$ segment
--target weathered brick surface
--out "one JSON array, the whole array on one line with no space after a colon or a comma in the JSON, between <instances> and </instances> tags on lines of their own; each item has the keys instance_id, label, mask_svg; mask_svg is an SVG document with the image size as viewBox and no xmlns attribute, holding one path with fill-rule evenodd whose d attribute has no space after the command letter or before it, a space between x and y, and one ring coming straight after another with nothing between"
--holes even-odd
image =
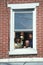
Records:
<instances>
[{"instance_id":1,"label":"weathered brick surface","mask_svg":"<svg viewBox=\"0 0 43 65\"><path fill-rule=\"evenodd\" d=\"M0 58L11 58L24 57L43 57L43 0L0 0ZM38 51L37 55L23 55L19 56L21 55L17 56L12 55L14 56L10 56L8 52L9 52L9 47L10 35L9 36L10 32L9 33L10 29L10 10L7 6L7 3L13 3L11 4L18 3L34 3L35 2L39 2L40 6L39 4L39 7L37 7L37 13L36 17L37 21L36 19L36 24L37 28L36 26L37 32L36 30L37 36L36 34L37 38L37 51Z\"/></svg>"}]
</instances>

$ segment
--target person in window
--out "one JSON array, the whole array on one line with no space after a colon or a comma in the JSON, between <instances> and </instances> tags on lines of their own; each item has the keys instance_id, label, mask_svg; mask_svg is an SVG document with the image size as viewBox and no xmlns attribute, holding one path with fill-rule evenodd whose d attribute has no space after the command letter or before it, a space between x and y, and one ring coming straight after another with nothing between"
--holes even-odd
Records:
<instances>
[{"instance_id":1,"label":"person in window","mask_svg":"<svg viewBox=\"0 0 43 65\"><path fill-rule=\"evenodd\" d=\"M30 47L30 41L29 40L25 40L25 44L24 48L26 48Z\"/></svg>"},{"instance_id":2,"label":"person in window","mask_svg":"<svg viewBox=\"0 0 43 65\"><path fill-rule=\"evenodd\" d=\"M30 47L33 48L33 37L31 32L29 35Z\"/></svg>"},{"instance_id":3,"label":"person in window","mask_svg":"<svg viewBox=\"0 0 43 65\"><path fill-rule=\"evenodd\" d=\"M25 41L28 40L27 42L24 42L24 48L26 45L26 48L28 43L28 47L34 48L33 47L33 38L32 33L29 33L26 38Z\"/></svg>"},{"instance_id":4,"label":"person in window","mask_svg":"<svg viewBox=\"0 0 43 65\"><path fill-rule=\"evenodd\" d=\"M22 48L22 46L21 39L19 38L15 38L15 43L14 44L15 48Z\"/></svg>"}]
</instances>

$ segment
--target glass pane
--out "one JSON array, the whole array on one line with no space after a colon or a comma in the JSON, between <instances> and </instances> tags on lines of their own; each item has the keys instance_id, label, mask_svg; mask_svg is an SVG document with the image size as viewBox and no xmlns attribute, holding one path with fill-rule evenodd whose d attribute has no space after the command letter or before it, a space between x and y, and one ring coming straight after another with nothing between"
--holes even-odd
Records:
<instances>
[{"instance_id":1,"label":"glass pane","mask_svg":"<svg viewBox=\"0 0 43 65\"><path fill-rule=\"evenodd\" d=\"M14 44L14 48L18 49L19 48L29 48L27 47L33 48L33 32L32 31L30 32L15 32L14 35L15 33Z\"/></svg>"},{"instance_id":2,"label":"glass pane","mask_svg":"<svg viewBox=\"0 0 43 65\"><path fill-rule=\"evenodd\" d=\"M43 65L43 62L15 62L17 63L13 62L3 62L5 63L1 62L0 61L0 65Z\"/></svg>"},{"instance_id":3,"label":"glass pane","mask_svg":"<svg viewBox=\"0 0 43 65\"><path fill-rule=\"evenodd\" d=\"M15 29L32 29L33 27L33 13L15 13Z\"/></svg>"},{"instance_id":4,"label":"glass pane","mask_svg":"<svg viewBox=\"0 0 43 65\"><path fill-rule=\"evenodd\" d=\"M8 63L4 62L5 63L1 62L0 65L43 65L43 62L15 62L17 63L13 62L6 62Z\"/></svg>"}]
</instances>

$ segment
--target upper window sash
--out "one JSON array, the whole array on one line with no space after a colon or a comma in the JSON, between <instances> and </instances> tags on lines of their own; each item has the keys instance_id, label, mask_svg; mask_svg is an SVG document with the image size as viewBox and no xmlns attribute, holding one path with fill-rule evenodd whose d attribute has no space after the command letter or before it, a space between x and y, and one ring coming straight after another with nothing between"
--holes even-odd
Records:
<instances>
[{"instance_id":1,"label":"upper window sash","mask_svg":"<svg viewBox=\"0 0 43 65\"><path fill-rule=\"evenodd\" d=\"M32 19L30 19L26 22L29 23L29 20L31 21L30 26L32 24L32 27L33 27L32 21L33 23L33 11L24 11L20 12L22 11L18 12L14 11L14 24L15 24L14 26L14 30L17 31L26 31L24 30L28 31L32 31L32 29L33 28L27 27L23 28L24 26L22 28L16 29L15 26L16 25L17 25L16 28L18 26L17 22L17 18L19 17L16 18L15 19L16 15L15 13L20 14L18 13L22 14L20 13L27 15L28 12L28 17L30 13L32 15L31 18ZM24 23L23 19L24 20L23 18L22 22L20 21L22 20L19 20L21 23L20 25L24 24L25 25L26 21L25 22L25 23ZM20 18L21 19L23 17L20 17L21 15L19 16ZM26 16L26 18L27 18L27 17ZM16 22L17 23L15 23L15 22ZM19 23L19 22L18 21L18 23ZM27 26L27 25L26 24L26 26ZM30 28L30 29L29 30L29 28Z\"/></svg>"}]
</instances>

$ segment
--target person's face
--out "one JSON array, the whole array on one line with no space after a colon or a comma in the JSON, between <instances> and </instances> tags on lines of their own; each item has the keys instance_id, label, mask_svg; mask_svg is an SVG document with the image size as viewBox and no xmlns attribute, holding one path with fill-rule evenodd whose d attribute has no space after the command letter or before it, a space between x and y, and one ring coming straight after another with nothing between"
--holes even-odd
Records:
<instances>
[{"instance_id":1,"label":"person's face","mask_svg":"<svg viewBox=\"0 0 43 65\"><path fill-rule=\"evenodd\" d=\"M25 41L26 47L29 46L29 40L27 40Z\"/></svg>"},{"instance_id":2,"label":"person's face","mask_svg":"<svg viewBox=\"0 0 43 65\"><path fill-rule=\"evenodd\" d=\"M32 39L32 34L29 34L29 38Z\"/></svg>"},{"instance_id":3,"label":"person's face","mask_svg":"<svg viewBox=\"0 0 43 65\"><path fill-rule=\"evenodd\" d=\"M17 42L20 43L20 39L18 37Z\"/></svg>"}]
</instances>

